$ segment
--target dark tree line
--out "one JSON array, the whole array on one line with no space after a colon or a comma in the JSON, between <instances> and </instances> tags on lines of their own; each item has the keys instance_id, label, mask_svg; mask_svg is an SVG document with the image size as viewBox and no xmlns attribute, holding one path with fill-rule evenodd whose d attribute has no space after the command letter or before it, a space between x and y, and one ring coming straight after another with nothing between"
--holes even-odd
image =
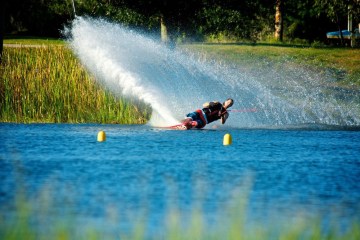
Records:
<instances>
[{"instance_id":1,"label":"dark tree line","mask_svg":"<svg viewBox=\"0 0 360 240\"><path fill-rule=\"evenodd\" d=\"M301 38L311 42L315 40L321 41L325 39L325 32L347 28L347 20L350 6L353 13L353 23L356 28L360 21L360 0L354 0L229 0L180 0L176 1L170 0L74 0L77 15L85 16L101 17L149 32L159 33L161 29L168 33L170 40L203 40L205 37L243 39L254 41L262 40L274 36L277 40ZM59 37L61 29L74 18L74 12L72 6L72 0L5 0L2 4L5 34L19 33L38 36Z\"/></svg>"}]
</instances>

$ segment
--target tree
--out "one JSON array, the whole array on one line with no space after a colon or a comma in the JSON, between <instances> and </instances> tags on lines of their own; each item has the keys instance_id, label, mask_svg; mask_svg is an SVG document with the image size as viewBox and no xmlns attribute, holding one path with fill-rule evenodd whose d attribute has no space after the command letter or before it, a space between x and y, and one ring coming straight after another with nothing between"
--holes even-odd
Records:
<instances>
[{"instance_id":1,"label":"tree","mask_svg":"<svg viewBox=\"0 0 360 240\"><path fill-rule=\"evenodd\" d=\"M168 43L169 39L167 31L167 24L166 24L163 16L160 16L161 33L161 41L164 43Z\"/></svg>"},{"instance_id":2,"label":"tree","mask_svg":"<svg viewBox=\"0 0 360 240\"><path fill-rule=\"evenodd\" d=\"M31 0L26 1L20 0L13 0L11 1L7 1L7 10L5 13L6 32L11 32L24 33L28 35L58 37L60 34L59 29L61 29L63 24L73 18L72 6L69 0L45 0L47 1Z\"/></svg>"},{"instance_id":3,"label":"tree","mask_svg":"<svg viewBox=\"0 0 360 240\"><path fill-rule=\"evenodd\" d=\"M326 38L326 33L330 30L325 27L332 24L324 14L320 14L323 9L318 9L314 7L314 0L304 0L300 1L290 0L286 0L284 4L283 8L286 9L286 15L283 16L284 28L284 35L288 40L301 39L306 39L310 43L315 40L320 41L324 41Z\"/></svg>"},{"instance_id":4,"label":"tree","mask_svg":"<svg viewBox=\"0 0 360 240\"><path fill-rule=\"evenodd\" d=\"M274 14L272 11L273 7L273 0L254 0L250 1L226 0L218 1L220 0L203 0L204 3L202 8L197 14L194 20L195 24L194 25L198 30L199 35L222 38L223 37L235 40L248 40L255 42L260 39L263 39L269 36L269 34L273 34L273 26L274 22L273 18Z\"/></svg>"},{"instance_id":5,"label":"tree","mask_svg":"<svg viewBox=\"0 0 360 240\"><path fill-rule=\"evenodd\" d=\"M322 14L321 13L322 10L326 15L332 22L336 23L339 33L340 31L341 45L344 45L344 39L342 34L342 30L345 25L344 23L347 18L349 11L349 6L351 6L352 12L355 17L352 19L358 22L360 21L359 17L360 11L360 1L358 0L315 0L315 2L314 6L318 8L318 14Z\"/></svg>"},{"instance_id":6,"label":"tree","mask_svg":"<svg viewBox=\"0 0 360 240\"><path fill-rule=\"evenodd\" d=\"M149 33L155 33L158 37L162 31L164 40L172 41L187 38L202 40L207 36L230 38L234 40L241 39L255 41L274 35L280 42L285 37L307 39L311 41L325 35L324 32L327 26L331 28L329 19L338 25L339 30L343 28L347 15L347 7L351 2L354 21L357 24L360 20L360 0L315 0L315 6L313 0L304 0L300 1L294 0L245 0L241 1L236 0L128 0L75 0L76 14L80 16L104 17L108 19L136 29L140 29ZM72 0L13 0L4 2L7 7L5 14L5 33L15 32L38 36L55 37L60 37L60 31L67 22L71 21L74 17L72 5ZM274 29L274 9L275 11L275 32Z\"/></svg>"},{"instance_id":7,"label":"tree","mask_svg":"<svg viewBox=\"0 0 360 240\"><path fill-rule=\"evenodd\" d=\"M176 1L170 0L139 0L135 1L131 0L124 0L123 4L134 11L142 15L147 19L151 20L151 24L149 21L148 28L156 30L165 34L165 31L167 36L163 35L163 39L169 42L173 41L183 32L188 30L191 25L193 19L197 12L200 8L202 1L196 0L180 0ZM154 21L158 22L156 26L153 25Z\"/></svg>"},{"instance_id":8,"label":"tree","mask_svg":"<svg viewBox=\"0 0 360 240\"><path fill-rule=\"evenodd\" d=\"M281 0L276 0L275 9L275 33L274 35L276 40L281 41L283 41L283 1Z\"/></svg>"}]
</instances>

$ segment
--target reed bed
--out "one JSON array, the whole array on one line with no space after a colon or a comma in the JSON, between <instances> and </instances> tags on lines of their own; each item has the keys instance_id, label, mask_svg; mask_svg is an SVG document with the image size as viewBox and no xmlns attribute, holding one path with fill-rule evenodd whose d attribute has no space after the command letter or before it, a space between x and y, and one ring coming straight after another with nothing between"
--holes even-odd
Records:
<instances>
[{"instance_id":1,"label":"reed bed","mask_svg":"<svg viewBox=\"0 0 360 240\"><path fill-rule=\"evenodd\" d=\"M0 122L6 122L29 123L34 122L69 123L107 123L138 124L145 123L149 118L150 112L150 108L143 103L122 97L117 97L108 90L96 82L94 77L87 73L85 69L70 50L65 46L45 45L40 45L36 47L4 47L3 60L1 64L0 101Z\"/></svg>"}]
</instances>

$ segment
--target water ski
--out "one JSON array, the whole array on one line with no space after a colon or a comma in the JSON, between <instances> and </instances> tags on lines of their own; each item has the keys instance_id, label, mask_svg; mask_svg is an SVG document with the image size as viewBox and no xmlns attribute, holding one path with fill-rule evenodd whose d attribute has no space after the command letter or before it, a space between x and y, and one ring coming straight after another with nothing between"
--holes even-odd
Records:
<instances>
[{"instance_id":1,"label":"water ski","mask_svg":"<svg viewBox=\"0 0 360 240\"><path fill-rule=\"evenodd\" d=\"M187 130L191 129L191 126L187 125L183 123L175 125L172 126L170 126L167 128L178 130Z\"/></svg>"},{"instance_id":2,"label":"water ski","mask_svg":"<svg viewBox=\"0 0 360 240\"><path fill-rule=\"evenodd\" d=\"M192 119L187 118L187 119L184 120L179 124L174 125L172 126L167 127L171 129L182 130L188 130L192 128L193 127L192 123Z\"/></svg>"}]
</instances>

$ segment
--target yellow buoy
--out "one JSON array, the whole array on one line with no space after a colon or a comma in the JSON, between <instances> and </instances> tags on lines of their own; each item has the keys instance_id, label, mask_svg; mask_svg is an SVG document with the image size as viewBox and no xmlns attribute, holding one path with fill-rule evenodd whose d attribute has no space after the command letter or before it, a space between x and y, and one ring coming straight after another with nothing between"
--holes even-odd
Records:
<instances>
[{"instance_id":1,"label":"yellow buoy","mask_svg":"<svg viewBox=\"0 0 360 240\"><path fill-rule=\"evenodd\" d=\"M223 141L223 145L226 145L224 146L232 144L232 136L228 133L224 135Z\"/></svg>"},{"instance_id":2,"label":"yellow buoy","mask_svg":"<svg viewBox=\"0 0 360 240\"><path fill-rule=\"evenodd\" d=\"M97 141L102 142L106 140L106 135L104 131L99 131L97 137Z\"/></svg>"}]
</instances>

